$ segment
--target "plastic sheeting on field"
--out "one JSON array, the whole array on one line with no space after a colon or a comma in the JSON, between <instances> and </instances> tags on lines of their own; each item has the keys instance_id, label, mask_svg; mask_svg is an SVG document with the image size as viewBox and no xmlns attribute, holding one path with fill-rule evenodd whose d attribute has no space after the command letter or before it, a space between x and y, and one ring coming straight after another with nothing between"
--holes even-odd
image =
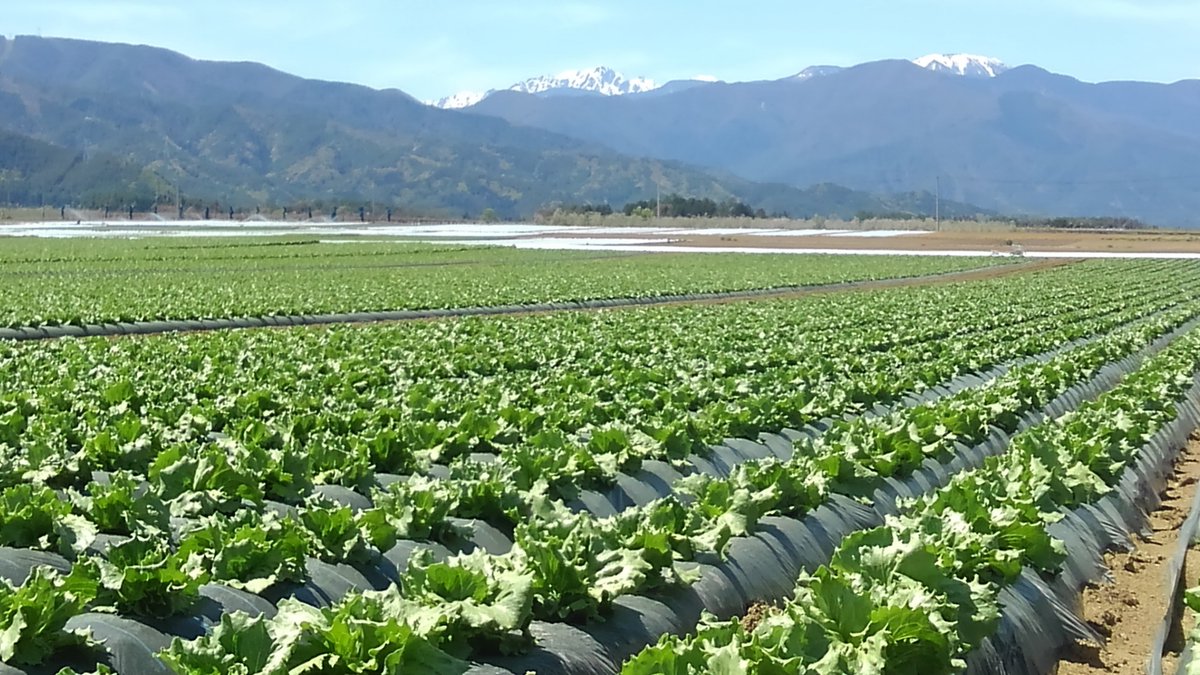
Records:
<instances>
[{"instance_id":1,"label":"plastic sheeting on field","mask_svg":"<svg viewBox=\"0 0 1200 675\"><path fill-rule=\"evenodd\" d=\"M1064 514L1064 519L1051 527L1052 534L1065 542L1068 555L1061 572L1052 579L1006 590L1002 598L1003 609L1000 630L967 658L969 675L1046 675L1055 671L1062 650L1080 639L1102 644L1103 638L1090 629L1078 616L1080 593L1086 584L1103 580L1109 575L1102 556L1106 550L1130 547L1131 537L1144 529L1173 470L1174 459L1200 421L1200 376L1184 401L1178 404L1178 416L1152 437L1123 474L1116 488L1093 504L1084 505ZM1161 672L1160 652L1152 657L1151 667ZM1027 572L1021 580L1033 577Z\"/></svg>"},{"instance_id":2,"label":"plastic sheeting on field","mask_svg":"<svg viewBox=\"0 0 1200 675\"><path fill-rule=\"evenodd\" d=\"M946 463L927 462L909 477L884 480L869 506L838 495L802 518L765 517L755 535L733 539L725 557L704 559L685 565L698 571L700 580L691 586L666 590L651 597L627 596L616 599L613 614L604 621L581 626L534 622L535 650L522 656L493 658L471 670L472 675L494 675L504 672L576 675L617 672L621 663L665 634L693 631L703 611L725 619L743 613L751 604L789 598L800 570L811 571L828 561L836 545L850 532L879 525L900 499L922 494L945 484L954 473L981 465L986 457L1003 453L1010 439L998 430L974 447L959 446ZM1087 636L1087 628L1072 617L1079 587L1104 569L1097 552L1126 538L1151 506L1146 491L1164 480L1165 449L1158 453L1147 451L1115 491L1099 502L1071 513L1059 525L1072 557L1061 578L1049 584L1027 578L1007 591L1013 610L1006 612L1002 629L972 656L971 666L978 674L1041 672L1034 670L996 671L996 664L1026 663L1029 669L1044 663L1042 646ZM308 580L299 584L281 584L256 597L224 587L208 587L192 616L152 628L128 619L101 620L90 614L81 619L106 637L104 661L123 675L154 671L142 658L170 635L190 636L218 622L222 614L238 610L271 615L277 602L287 597L324 607L352 591L380 588L394 582L417 550L428 549L440 560L452 553L436 543L400 542L371 569L308 560ZM822 433L829 420L802 429L762 435L758 442L734 439L713 447L709 457L692 456L688 462L693 469L723 476L739 464L761 458L792 456L794 440ZM602 516L668 492L681 475L672 465L648 461L636 475L622 475L611 493L584 492L577 504ZM1196 322L1191 322L1135 354L1101 369L1092 380L1074 386L1049 405L1047 410L1066 411L1114 386L1122 376ZM0 549L0 576L19 582L39 563L70 569L67 560L29 552ZM510 537L484 521L466 521L466 549L479 548L500 554L512 547ZM1003 372L1002 366L980 376L966 376L913 397L917 402L931 400ZM324 496L354 508L370 508L369 498L338 488L324 488ZM1191 419L1171 427L1187 436L1200 412L1192 405L1180 407ZM1022 418L1021 428L1040 422L1046 415L1033 411ZM1053 630L1031 621L1053 619ZM380 484L401 478L381 475ZM1053 352L1025 360L1047 360ZM1159 448L1173 447L1162 440Z\"/></svg>"}]
</instances>

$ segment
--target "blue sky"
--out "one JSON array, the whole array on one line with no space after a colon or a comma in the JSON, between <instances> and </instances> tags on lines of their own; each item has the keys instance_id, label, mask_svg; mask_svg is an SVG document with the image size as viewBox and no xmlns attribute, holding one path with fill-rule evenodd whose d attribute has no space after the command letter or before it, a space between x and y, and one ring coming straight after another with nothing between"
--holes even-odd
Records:
<instances>
[{"instance_id":1,"label":"blue sky","mask_svg":"<svg viewBox=\"0 0 1200 675\"><path fill-rule=\"evenodd\" d=\"M544 0L408 2L399 0L348 0L338 3L309 0L40 0L6 4L1 31L7 34L31 34L147 44L170 48L201 59L258 61L301 76L399 88L425 100L458 91L506 86L526 77L600 65L662 81L704 74L731 81L785 77L813 64L848 65L885 58L912 58L931 52L968 52L997 57L1013 65L1032 63L1088 81L1135 79L1164 82L1200 76L1200 0L878 0L811 2L776 0L657 2L650 0Z\"/></svg>"}]
</instances>

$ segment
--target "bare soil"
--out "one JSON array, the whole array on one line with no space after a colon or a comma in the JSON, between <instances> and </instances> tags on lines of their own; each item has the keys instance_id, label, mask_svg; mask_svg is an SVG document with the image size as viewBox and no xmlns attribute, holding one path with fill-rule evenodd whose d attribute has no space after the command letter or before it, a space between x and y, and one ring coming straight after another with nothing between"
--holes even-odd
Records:
<instances>
[{"instance_id":1,"label":"bare soil","mask_svg":"<svg viewBox=\"0 0 1200 675\"><path fill-rule=\"evenodd\" d=\"M762 603L755 603L747 610L745 614L740 620L742 626L746 632L751 632L764 620L772 614L775 610L773 606Z\"/></svg>"},{"instance_id":2,"label":"bare soil","mask_svg":"<svg viewBox=\"0 0 1200 675\"><path fill-rule=\"evenodd\" d=\"M1149 538L1135 540L1135 549L1128 553L1118 552L1105 555L1114 582L1086 588L1083 598L1084 619L1108 640L1105 645L1079 644L1067 654L1058 671L1059 675L1089 675L1104 674L1141 675L1145 672L1154 638L1168 607L1172 589L1167 587L1166 566L1176 547L1179 529L1186 518L1194 495L1200 484L1200 439L1194 436L1176 462L1174 473L1164 493L1162 506L1150 516ZM1200 555L1189 555L1187 579L1200 579ZM1176 643L1168 647L1180 649L1179 636L1187 633L1176 630Z\"/></svg>"}]
</instances>

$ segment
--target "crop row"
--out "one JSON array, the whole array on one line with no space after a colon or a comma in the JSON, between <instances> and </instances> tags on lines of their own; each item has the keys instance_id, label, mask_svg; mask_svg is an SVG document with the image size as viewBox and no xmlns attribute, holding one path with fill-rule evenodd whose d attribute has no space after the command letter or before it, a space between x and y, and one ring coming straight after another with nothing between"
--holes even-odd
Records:
<instances>
[{"instance_id":1,"label":"crop row","mask_svg":"<svg viewBox=\"0 0 1200 675\"><path fill-rule=\"evenodd\" d=\"M719 552L730 537L750 531L758 518L771 513L797 513L820 502L829 491L861 491L865 474L843 469L853 464L876 472L875 476L900 475L926 458L944 456L956 440L969 440L994 425L1004 428L1020 411L1040 405L1108 360L1118 357L1196 313L1194 308L1182 307L1096 342L1068 351L1056 359L1015 369L993 383L932 404L896 413L904 416L805 446L790 461L749 463L725 480L699 476L683 488L693 501L664 500L606 520L565 513L548 501L539 501L536 488L517 492L507 480L441 481L442 493L417 490L408 482L376 496L374 507L360 511L323 502L308 503L288 516L210 516L181 534L173 546L151 535L170 529L170 511L199 513L237 508L239 498L253 498L257 478L221 465L219 453L184 463L177 454L161 453L150 470L151 498L128 475L72 500L94 523L107 517L108 528L137 526L139 536L108 549L107 590L142 589L108 601L142 616L173 612L172 598L194 600L204 582L221 577L246 590L262 591L281 582L300 583L312 566L307 555L338 564L372 559L399 535L451 533L458 524L447 517L450 510L474 499L486 512L517 508L526 526L517 528L513 553L494 557L481 552L444 563L419 564L406 571L400 587L407 589L433 584L424 599L450 642L519 643L531 617L577 619L592 616L620 592L643 591L682 580L675 564L704 551ZM34 542L59 537L77 545L87 533L77 514L55 509L59 496L45 492L14 494L10 505L37 504L26 523L42 518L44 531L30 533ZM889 431L893 426L916 429L904 456L846 453L873 433L872 445L905 439ZM477 602L501 613L482 618L476 614L445 618L447 594L460 593L468 586ZM310 622L330 621L292 603L282 603L286 613L308 612ZM199 476L233 478L230 484L207 487ZM392 612L414 598L409 593L387 600ZM525 611L512 614L513 597L523 597L531 603ZM367 596L356 596L329 612L353 614L347 607ZM80 584L96 576L78 564ZM523 584L529 580L529 595L511 594ZM913 455L913 446L928 446Z\"/></svg>"},{"instance_id":2,"label":"crop row","mask_svg":"<svg viewBox=\"0 0 1200 675\"><path fill-rule=\"evenodd\" d=\"M385 255L350 245L359 256L340 255L336 245L317 245L313 255L269 258L208 256L198 259L118 262L78 260L6 264L0 274L6 289L6 301L0 311L0 326L77 325L158 320L313 314L561 302L609 298L644 297L801 286L936 274L1004 264L1009 259L758 255L715 257L696 254L615 257L590 254L497 249L447 250L394 247Z\"/></svg>"},{"instance_id":3,"label":"crop row","mask_svg":"<svg viewBox=\"0 0 1200 675\"><path fill-rule=\"evenodd\" d=\"M318 238L290 236L268 237L205 238L200 237L130 239L15 238L6 236L0 256L0 275L26 275L38 273L102 273L133 268L149 271L161 271L224 262L251 267L292 261L298 264L336 265L348 259L367 261L409 258L416 262L430 262L480 251L482 247L457 244L430 244L395 240L391 241L343 239L343 243L324 243ZM515 249L492 249L496 261L504 261L506 254L518 260L525 252Z\"/></svg>"},{"instance_id":4,"label":"crop row","mask_svg":"<svg viewBox=\"0 0 1200 675\"><path fill-rule=\"evenodd\" d=\"M369 488L376 472L405 473L487 451L529 465L564 489L603 486L617 469L633 470L650 458L676 459L730 436L747 436L870 408L968 372L1036 353L1178 303L1192 292L1194 267L1148 265L1135 283L1113 284L1106 266L954 287L734 306L565 316L507 321L467 321L357 330L244 332L161 340L75 341L3 349L0 359L17 389L0 397L0 440L9 451L3 483L20 482L22 473L36 471L54 486L79 485L95 470L143 469L150 458L175 445L194 454L224 435L243 445L282 444L286 455L303 455L317 482ZM844 316L831 329L819 317Z\"/></svg>"},{"instance_id":5,"label":"crop row","mask_svg":"<svg viewBox=\"0 0 1200 675\"><path fill-rule=\"evenodd\" d=\"M1159 429L1176 417L1176 405L1195 384L1194 375L1200 366L1200 331L1192 330L1123 381L1116 389L1064 416L1029 429L1013 438L1007 453L988 459L982 468L956 476L938 492L905 504L900 515L889 518L884 526L844 538L828 565L800 577L793 600L750 621L710 622L689 638L668 637L628 662L622 671L630 675L708 672L714 659L746 673L806 672L951 673L965 667L967 655L995 632L1000 616L999 594L1027 569L1049 576L1060 574L1068 549L1047 530L1066 511L1094 501L1114 488L1139 451Z\"/></svg>"},{"instance_id":6,"label":"crop row","mask_svg":"<svg viewBox=\"0 0 1200 675\"><path fill-rule=\"evenodd\" d=\"M1177 671L1177 675L1197 675L1200 671L1200 658L1196 658L1200 651L1200 586L1188 588L1184 594L1184 604L1192 612L1192 622L1187 634L1185 647Z\"/></svg>"},{"instance_id":7,"label":"crop row","mask_svg":"<svg viewBox=\"0 0 1200 675\"><path fill-rule=\"evenodd\" d=\"M855 485L840 484L840 469L829 470L828 458L843 456L854 445L843 440L841 447L830 441L831 452L810 454L802 451L787 463L763 462L748 464L726 480L702 479L684 490L692 492L688 505L668 499L595 526L588 520L560 514L542 523L535 512L526 519L534 526L518 528L513 554L489 557L484 565L477 556L451 559L446 566L489 570L488 578L519 571L518 560L526 574L533 572L532 587L533 604L528 614L545 620L579 619L601 610L606 592L611 597L627 592L648 592L671 578L668 569L654 567L688 560L699 551L719 552L731 536L753 531L756 521L768 514L798 515L823 500L822 493L837 487L859 489L865 481L864 472L856 472ZM1027 367L978 390L969 390L949 401L913 410L909 422L936 417L936 412L956 411L978 423L974 435L960 428L955 437L926 426L926 447L922 457L944 457L952 452L955 440L970 442L993 423L1008 430L1023 410L1043 402L1088 371L1088 356L1100 362L1123 353L1119 337L1106 348L1079 349L1085 354L1065 354L1054 362ZM471 643L479 645L518 639L509 633L526 624L521 621L473 627ZM646 542L654 541L651 532L672 543L673 556L665 557ZM549 578L545 569L572 570L574 584L561 576ZM1127 347L1139 345L1162 329L1146 331L1142 340L1128 340ZM499 588L494 587L478 599L498 599ZM454 503L454 496L445 492L436 503ZM988 410L1004 410L992 420L985 415ZM1004 402L1022 401L1011 410L1003 409ZM441 641L442 646L452 651L455 640ZM1079 365L1079 373L1063 366L1072 363ZM335 615L343 610L340 604L329 611ZM580 606L592 608L580 617ZM903 476L904 466L894 472ZM276 643L275 650L287 651Z\"/></svg>"}]
</instances>

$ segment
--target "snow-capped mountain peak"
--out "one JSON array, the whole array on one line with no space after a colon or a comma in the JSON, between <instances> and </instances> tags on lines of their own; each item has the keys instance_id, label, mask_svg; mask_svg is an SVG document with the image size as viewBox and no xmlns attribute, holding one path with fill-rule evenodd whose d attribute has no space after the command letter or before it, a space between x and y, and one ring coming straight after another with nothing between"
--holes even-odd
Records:
<instances>
[{"instance_id":1,"label":"snow-capped mountain peak","mask_svg":"<svg viewBox=\"0 0 1200 675\"><path fill-rule=\"evenodd\" d=\"M799 73L793 76L793 79L800 80L807 80L818 77L823 77L834 74L844 69L842 67L829 65L819 65L817 66L810 66Z\"/></svg>"},{"instance_id":2,"label":"snow-capped mountain peak","mask_svg":"<svg viewBox=\"0 0 1200 675\"><path fill-rule=\"evenodd\" d=\"M469 91L464 91L437 100L429 101L425 104L444 109L460 109L469 107L478 103L486 97L488 93Z\"/></svg>"},{"instance_id":3,"label":"snow-capped mountain peak","mask_svg":"<svg viewBox=\"0 0 1200 675\"><path fill-rule=\"evenodd\" d=\"M513 91L542 96L583 93L605 96L617 96L649 92L661 88L655 81L645 78L628 78L610 67L599 66L589 69L564 71L556 74L531 78L502 89L495 89L485 92L465 91L434 101L426 101L429 105L446 109L460 109L473 106L498 91ZM1010 69L996 58L967 54L931 54L912 60L916 65L937 72L975 78L992 78ZM839 66L820 65L807 68L790 78L801 81L833 75L845 69ZM694 77L691 82L707 83L717 81L715 77L700 75ZM675 91L674 86L664 91Z\"/></svg>"},{"instance_id":4,"label":"snow-capped mountain peak","mask_svg":"<svg viewBox=\"0 0 1200 675\"><path fill-rule=\"evenodd\" d=\"M659 87L653 80L642 78L628 78L611 68L600 66L591 69L563 71L557 74L531 78L508 87L507 90L533 94L545 94L549 92L565 91L593 93L605 96L615 96L647 92ZM478 103L498 90L491 90L485 93L471 92L463 92L427 103L440 108L456 109L469 107Z\"/></svg>"},{"instance_id":5,"label":"snow-capped mountain peak","mask_svg":"<svg viewBox=\"0 0 1200 675\"><path fill-rule=\"evenodd\" d=\"M622 74L610 68L601 66L592 69L564 71L553 76L545 76L528 79L509 88L514 91L536 94L558 89L568 89L612 96L646 92L657 88L652 80L641 78L626 79Z\"/></svg>"},{"instance_id":6,"label":"snow-capped mountain peak","mask_svg":"<svg viewBox=\"0 0 1200 675\"><path fill-rule=\"evenodd\" d=\"M1010 69L1000 60L990 57L967 54L931 54L912 60L916 65L937 72L943 72L967 77L992 78Z\"/></svg>"}]
</instances>

